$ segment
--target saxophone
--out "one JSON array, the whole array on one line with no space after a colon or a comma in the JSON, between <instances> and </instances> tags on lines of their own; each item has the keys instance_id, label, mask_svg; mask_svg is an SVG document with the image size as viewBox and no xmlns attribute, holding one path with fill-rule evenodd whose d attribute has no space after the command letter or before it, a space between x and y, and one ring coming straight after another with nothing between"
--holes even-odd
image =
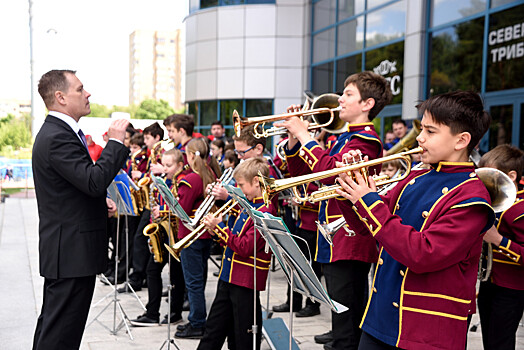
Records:
<instances>
[{"instance_id":1,"label":"saxophone","mask_svg":"<svg viewBox=\"0 0 524 350\"><path fill-rule=\"evenodd\" d=\"M153 254L155 263L163 263L162 244L165 237L168 236L170 245L174 245L176 243L175 232L178 232L178 220L175 216L175 222L170 223L168 217L160 217L155 220L151 214L151 223L146 226L143 231L143 234L149 238L148 243L149 241L150 250ZM174 174L173 179L173 187L172 191L174 196L177 197L178 193L176 178L185 170L190 166L186 164L181 170ZM149 203L156 203L153 194L152 186L150 186Z\"/></svg>"},{"instance_id":2,"label":"saxophone","mask_svg":"<svg viewBox=\"0 0 524 350\"><path fill-rule=\"evenodd\" d=\"M132 197L132 201L137 210L137 214L142 211L144 207L143 198L141 192L140 187L138 183L135 183L138 187L140 189L136 190L132 185L130 188L131 195ZM142 153L143 149L140 150L132 154L131 159L131 169L134 171L138 171L138 165L136 159L137 156Z\"/></svg>"}]
</instances>

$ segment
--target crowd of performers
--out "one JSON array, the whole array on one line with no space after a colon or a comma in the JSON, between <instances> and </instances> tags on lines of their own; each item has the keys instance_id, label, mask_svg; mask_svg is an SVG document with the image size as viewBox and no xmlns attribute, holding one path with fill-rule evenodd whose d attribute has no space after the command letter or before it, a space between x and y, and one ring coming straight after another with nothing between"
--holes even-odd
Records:
<instances>
[{"instance_id":1,"label":"crowd of performers","mask_svg":"<svg viewBox=\"0 0 524 350\"><path fill-rule=\"evenodd\" d=\"M310 133L306 122L294 117L275 123L287 129L288 136L274 158L266 148L267 139L254 137L254 126L246 126L230 140L220 122L213 123L210 137L195 134L193 116L179 114L171 115L163 121L172 145L165 147L163 130L157 122L140 131L128 127L124 144L131 149L125 171L136 184L147 183L151 188L151 199L136 210L138 215L128 218L128 245L119 243L119 270L115 274L113 262L105 274L110 283L123 283L129 267L129 283L121 286L120 293L148 287L147 312L130 322L135 326L150 326L168 322L168 314L162 319L159 311L163 294L161 274L168 260L172 287L169 322L178 323L175 338L201 339L197 349L221 349L227 338L229 349L252 349L253 300L255 296L258 330L262 327L259 292L265 289L272 253L266 252L263 238L246 212L235 206L228 215L206 215L202 220L207 232L181 251L180 261L169 259L167 249L152 255L144 229L149 223L162 221L179 241L192 232L173 216L168 220L169 207L147 177L162 176L190 218L208 195L215 198L215 211L231 198L218 180L225 169L234 167L234 179L229 182L238 187L256 210L281 216L319 279L323 277L329 297L348 308L344 313L331 312L331 332L314 337L326 349L465 349L471 315L479 311L485 349L515 349L515 336L524 308L524 206L519 185L524 166L523 151L509 145L501 145L482 156L479 166L495 167L508 175L518 190L514 204L495 214L487 188L476 175L470 154L488 129L491 119L478 95L472 92L458 91L432 97L416 106L421 117L421 131L415 139L422 150L415 161L424 163L385 193L378 191L372 179L364 179L360 172L313 181L299 189L307 195L325 185L339 184L338 196L318 203L298 203L291 198L275 195L269 204L264 202L258 173L274 178L293 177L332 169L363 156L366 161L382 158L387 150L406 135L407 127L402 120L397 121L382 143L372 121L392 99L386 79L371 72L361 72L348 77L340 100L339 118L347 123L347 129L340 134ZM297 317L312 317L320 313L320 304L295 292L288 287L286 302L271 309L276 312L294 311ZM222 254L216 295L210 310L206 310L205 294L208 260L213 249L218 248ZM493 265L490 278L477 288L477 274L483 241L493 246ZM317 223L330 223L342 217L346 220L346 226L333 236L332 245L317 231ZM403 171L402 163L396 161L369 167L370 174L383 174L394 177ZM189 309L188 322L182 323L182 311ZM258 250L255 261L252 250L255 240ZM167 234L163 236L164 243L173 244ZM298 111L300 107L292 105L287 112ZM124 232L124 220L120 220L120 232ZM371 271L373 280L371 287L367 279ZM112 232L118 231L114 219ZM257 270L256 281L253 276L254 265ZM260 347L260 330L257 343Z\"/></svg>"}]
</instances>

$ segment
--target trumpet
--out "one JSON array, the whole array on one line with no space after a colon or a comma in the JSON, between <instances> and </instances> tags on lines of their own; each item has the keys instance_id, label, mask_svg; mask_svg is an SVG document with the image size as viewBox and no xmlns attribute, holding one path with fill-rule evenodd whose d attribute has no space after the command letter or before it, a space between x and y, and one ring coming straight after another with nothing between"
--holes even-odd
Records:
<instances>
[{"instance_id":1,"label":"trumpet","mask_svg":"<svg viewBox=\"0 0 524 350\"><path fill-rule=\"evenodd\" d=\"M314 203L319 201L337 197L336 190L342 187L339 185L326 186L327 188L321 189L310 194L302 196L298 191L296 187L310 182L336 176L342 173L350 173L354 171L359 171L366 180L369 176L367 167L375 166L393 160L404 160L407 165L407 169L404 174L396 178L391 179L382 177L376 177L376 186L382 186L402 180L407 177L411 170L411 162L410 155L424 152L420 146L414 149L400 153L368 161L361 161L341 167L315 173L284 179L273 179L265 177L259 173L259 179L264 200L268 204L272 195L287 189L292 189L295 199L300 203L309 202Z\"/></svg>"},{"instance_id":2,"label":"trumpet","mask_svg":"<svg viewBox=\"0 0 524 350\"><path fill-rule=\"evenodd\" d=\"M323 94L315 99L309 110L302 110L297 112L246 118L247 117L240 117L236 109L233 113L234 129L237 136L239 136L242 129L247 126L254 125L254 136L257 138L266 138L272 136L287 134L288 130L284 127L275 127L264 129L265 123L283 120L292 117L299 117L303 120L309 118L313 120L309 125L308 130L324 129L331 133L341 133L345 131L347 123L341 120L338 115L341 108L338 102L339 95L335 94ZM258 126L262 125L262 130L260 133Z\"/></svg>"},{"instance_id":3,"label":"trumpet","mask_svg":"<svg viewBox=\"0 0 524 350\"><path fill-rule=\"evenodd\" d=\"M205 224L202 221L201 224L197 227L190 233L186 236L171 246L167 244L164 244L169 253L178 261L180 261L180 254L183 249L188 247L206 232ZM227 213L234 208L238 201L231 199L229 201L216 211L213 213L213 217L216 217L221 214L223 215Z\"/></svg>"},{"instance_id":4,"label":"trumpet","mask_svg":"<svg viewBox=\"0 0 524 350\"><path fill-rule=\"evenodd\" d=\"M205 199L197 209L195 213L194 219L192 221L193 225L187 228L194 229L195 224L201 221L201 220L212 208L215 202L215 197L210 193L208 193ZM225 183L225 184L229 183L233 176L233 168L227 168L221 176L218 181L212 184L211 190L216 183Z\"/></svg>"}]
</instances>

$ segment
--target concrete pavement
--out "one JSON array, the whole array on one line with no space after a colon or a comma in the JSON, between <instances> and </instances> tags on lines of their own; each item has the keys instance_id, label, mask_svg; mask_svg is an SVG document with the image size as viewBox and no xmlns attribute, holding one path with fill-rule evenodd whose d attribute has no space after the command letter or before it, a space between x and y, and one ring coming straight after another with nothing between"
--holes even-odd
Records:
<instances>
[{"instance_id":1,"label":"concrete pavement","mask_svg":"<svg viewBox=\"0 0 524 350\"><path fill-rule=\"evenodd\" d=\"M0 297L3 302L0 312L0 348L14 350L31 348L34 329L41 308L43 280L38 271L38 218L36 202L32 190L27 195L23 193L6 199L5 203L0 204L0 278L1 284ZM167 326L141 327L130 327L132 340L124 327L114 334L110 332L121 322L120 312L115 310L114 296L111 292L112 288L97 281L92 308L89 315L88 324L100 313L99 319L85 329L81 350L138 349L160 349L163 343L168 337ZM321 314L312 318L293 318L293 333L300 349L306 350L323 349L322 345L314 343L313 336L328 331L330 327L330 313L327 307L321 305ZM269 306L285 302L287 281L281 269L270 273ZM140 303L132 294L121 294L117 297L122 309L129 318L134 318L143 313ZM218 269L210 262L206 293L206 304L208 311L215 295L217 279L211 274ZM468 332L468 349L482 349L480 329L476 332ZM195 349L199 340L187 340L175 339L175 343L180 350ZM517 349L524 349L524 327L519 327ZM137 296L143 303L147 303L147 290L137 291ZM261 301L265 307L268 294L264 291L261 295ZM167 314L167 303L162 302L161 315ZM273 315L282 318L288 324L288 313ZM270 349L269 344L263 340L262 349ZM478 315L474 315L472 325L478 321ZM167 268L162 278L167 282ZM187 321L187 311L182 315ZM171 337L176 329L171 327ZM166 344L162 349L168 349ZM176 348L171 344L170 349Z\"/></svg>"}]
</instances>

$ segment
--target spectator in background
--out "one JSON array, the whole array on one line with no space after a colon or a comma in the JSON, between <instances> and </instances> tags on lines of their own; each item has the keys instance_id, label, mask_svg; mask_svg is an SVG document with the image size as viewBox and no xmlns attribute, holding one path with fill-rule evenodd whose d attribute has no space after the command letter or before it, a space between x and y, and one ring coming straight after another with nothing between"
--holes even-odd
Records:
<instances>
[{"instance_id":1,"label":"spectator in background","mask_svg":"<svg viewBox=\"0 0 524 350\"><path fill-rule=\"evenodd\" d=\"M386 132L384 140L384 150L386 151L392 148L396 142L395 141L395 135L393 131L391 130L390 130Z\"/></svg>"},{"instance_id":2,"label":"spectator in background","mask_svg":"<svg viewBox=\"0 0 524 350\"><path fill-rule=\"evenodd\" d=\"M91 135L86 135L86 141L88 146L88 150L93 162L96 162L99 158L102 152L103 148L99 145L94 142Z\"/></svg>"},{"instance_id":3,"label":"spectator in background","mask_svg":"<svg viewBox=\"0 0 524 350\"><path fill-rule=\"evenodd\" d=\"M214 121L211 125L211 134L206 137L211 141L218 140L216 139L226 142L226 138L225 129L223 125L220 121Z\"/></svg>"},{"instance_id":4,"label":"spectator in background","mask_svg":"<svg viewBox=\"0 0 524 350\"><path fill-rule=\"evenodd\" d=\"M408 129L404 120L400 119L396 119L398 120L394 120L392 125L394 136L395 134L395 139L394 144L398 143L407 133Z\"/></svg>"},{"instance_id":5,"label":"spectator in background","mask_svg":"<svg viewBox=\"0 0 524 350\"><path fill-rule=\"evenodd\" d=\"M109 137L107 132L106 132L101 136L103 137L103 141L107 144L108 140L109 142Z\"/></svg>"}]
</instances>

